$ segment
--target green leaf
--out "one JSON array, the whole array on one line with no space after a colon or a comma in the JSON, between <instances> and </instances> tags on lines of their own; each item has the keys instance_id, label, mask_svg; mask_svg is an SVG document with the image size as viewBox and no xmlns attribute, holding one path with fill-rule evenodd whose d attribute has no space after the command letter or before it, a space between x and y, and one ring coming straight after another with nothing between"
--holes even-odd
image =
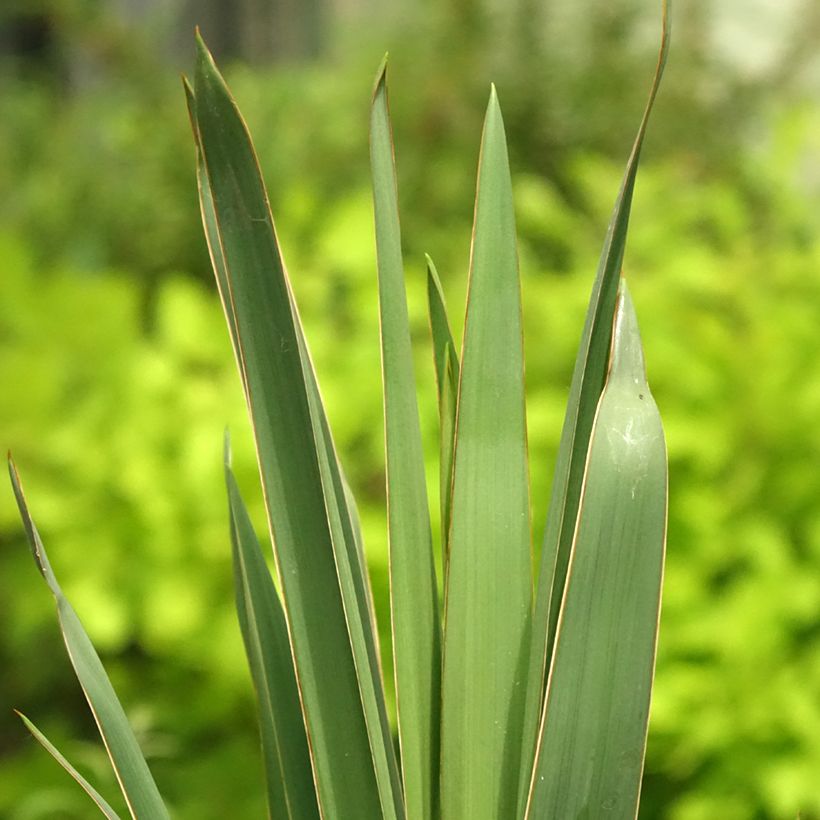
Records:
<instances>
[{"instance_id":1,"label":"green leaf","mask_svg":"<svg viewBox=\"0 0 820 820\"><path fill-rule=\"evenodd\" d=\"M446 590L446 574L449 557L448 541L449 537L456 403L459 375L459 361L447 316L443 290L434 264L430 256L426 256L428 279L428 301L439 405L440 429L440 491L442 546Z\"/></svg>"},{"instance_id":2,"label":"green leaf","mask_svg":"<svg viewBox=\"0 0 820 820\"><path fill-rule=\"evenodd\" d=\"M59 623L71 663L93 714L130 812L134 818L169 818L168 813L121 705L92 644L73 608L63 594L49 561L44 547L28 509L18 474L13 462L9 457L9 471L14 492L27 537L38 568L55 598Z\"/></svg>"},{"instance_id":3,"label":"green leaf","mask_svg":"<svg viewBox=\"0 0 820 820\"><path fill-rule=\"evenodd\" d=\"M290 650L284 613L248 514L230 467L230 452L226 433L225 474L229 504L237 612L259 705L261 738L268 792L269 815L274 820L297 820L319 817L312 775L310 757Z\"/></svg>"},{"instance_id":4,"label":"green leaf","mask_svg":"<svg viewBox=\"0 0 820 820\"><path fill-rule=\"evenodd\" d=\"M120 820L119 816L96 790L72 765L29 719L21 713L17 713L33 736L52 756L63 768L81 787L95 803L104 816L112 820Z\"/></svg>"},{"instance_id":5,"label":"green leaf","mask_svg":"<svg viewBox=\"0 0 820 820\"><path fill-rule=\"evenodd\" d=\"M532 579L520 295L512 193L505 136L499 104L493 87L486 115L479 166L471 265L458 400L444 652L442 726L442 815L445 820L515 817L524 691L532 597Z\"/></svg>"},{"instance_id":6,"label":"green leaf","mask_svg":"<svg viewBox=\"0 0 820 820\"><path fill-rule=\"evenodd\" d=\"M368 645L373 646L364 590L355 544L337 536L341 527L351 527L340 480L332 481L329 431L322 430L317 390L305 370L307 357L258 166L247 129L204 44L200 40L195 89L196 129L212 200L219 250L227 284L226 315L235 319L237 352L251 415L267 509L309 739L320 808L323 815L341 818L392 815L400 799L392 745L384 742L386 720L371 671L378 666Z\"/></svg>"},{"instance_id":7,"label":"green leaf","mask_svg":"<svg viewBox=\"0 0 820 820\"><path fill-rule=\"evenodd\" d=\"M197 175L201 212L209 250L220 296L228 324L231 338L235 352L239 355L239 346L235 312L231 298L229 283L213 204L213 200L203 161L196 117L196 105L194 93L187 79L183 78L189 114L195 138L197 157ZM380 660L378 649L378 637L372 593L368 575L355 502L342 473L345 490L345 496L350 515L353 534L359 554L360 573L364 581L367 605L376 644L376 656ZM310 358L294 299L291 293L291 308L294 315L294 322L299 340L303 371L313 400L310 404L317 406L322 419L325 415L312 362ZM336 461L335 448L328 428L328 444ZM244 383L244 365L238 357L239 371ZM325 421L319 425L328 427Z\"/></svg>"},{"instance_id":8,"label":"green leaf","mask_svg":"<svg viewBox=\"0 0 820 820\"><path fill-rule=\"evenodd\" d=\"M620 293L614 327L609 374L595 418L553 654L527 818L592 817L634 818L637 813L657 638L665 544L667 493L666 451L659 412L647 385L639 332L632 302L624 283Z\"/></svg>"},{"instance_id":9,"label":"green leaf","mask_svg":"<svg viewBox=\"0 0 820 820\"><path fill-rule=\"evenodd\" d=\"M231 340L244 388L245 384L244 368L241 361L235 312L233 307L229 282L219 236L212 194L207 178L196 116L196 103L194 91L187 78L183 77L183 84L190 123L194 134L197 165L196 174L201 216L218 291L227 320Z\"/></svg>"},{"instance_id":10,"label":"green leaf","mask_svg":"<svg viewBox=\"0 0 820 820\"><path fill-rule=\"evenodd\" d=\"M432 818L436 812L439 760L440 690L441 653L438 602L424 466L404 280L392 136L388 110L386 57L376 79L372 103L370 140L378 266L385 427L391 605L399 737L407 813L412 818Z\"/></svg>"},{"instance_id":11,"label":"green leaf","mask_svg":"<svg viewBox=\"0 0 820 820\"><path fill-rule=\"evenodd\" d=\"M239 352L238 334L235 314L213 202L202 155L197 123L194 92L186 78L182 78L197 151L197 174L202 218L219 292L235 351ZM378 638L372 592L369 579L355 500L343 474L327 422L314 369L289 283L286 278L300 350L303 372L307 385L312 406L317 408L318 418L314 419L314 430L324 427L327 434L319 444L328 448L340 474L354 538L359 555L360 573L364 581L365 596L375 638ZM244 363L238 358L239 371L244 383ZM377 645L376 655L380 659Z\"/></svg>"},{"instance_id":12,"label":"green leaf","mask_svg":"<svg viewBox=\"0 0 820 820\"><path fill-rule=\"evenodd\" d=\"M519 799L519 811L526 796L534 745L534 732L543 702L544 678L555 635L580 497L585 463L595 410L603 388L608 359L612 322L627 234L630 211L642 145L666 61L669 41L669 26L666 7L664 3L662 37L658 61L648 100L632 149L611 218L592 291L572 379L555 469L540 562L530 657L523 754Z\"/></svg>"}]
</instances>

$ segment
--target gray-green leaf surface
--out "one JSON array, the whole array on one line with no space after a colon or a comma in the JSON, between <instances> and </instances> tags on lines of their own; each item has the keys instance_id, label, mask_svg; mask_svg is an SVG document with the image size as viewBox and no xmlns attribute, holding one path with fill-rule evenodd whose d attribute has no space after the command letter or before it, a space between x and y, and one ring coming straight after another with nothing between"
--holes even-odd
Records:
<instances>
[{"instance_id":1,"label":"gray-green leaf surface","mask_svg":"<svg viewBox=\"0 0 820 820\"><path fill-rule=\"evenodd\" d=\"M288 284L258 166L244 122L201 40L195 87L196 123L228 288L226 313L234 313L239 360L243 373L256 443L264 492L310 744L320 810L324 816L343 819L381 816L383 793L374 762L334 552L310 399L303 364L303 356Z\"/></svg>"},{"instance_id":2,"label":"gray-green leaf surface","mask_svg":"<svg viewBox=\"0 0 820 820\"><path fill-rule=\"evenodd\" d=\"M631 300L624 284L618 300L608 378L595 417L550 670L527 816L545 820L560 817L632 820L637 814L656 647L665 546L667 487L666 451L659 412L647 385L638 326Z\"/></svg>"},{"instance_id":3,"label":"gray-green leaf surface","mask_svg":"<svg viewBox=\"0 0 820 820\"><path fill-rule=\"evenodd\" d=\"M603 388L608 360L612 321L625 248L633 194L643 141L665 65L669 46L669 24L666 5L664 2L661 42L657 66L646 107L629 157L621 187L614 206L591 295L573 374L555 468L540 561L531 644L523 752L519 798L519 811L524 807L534 746L533 718L542 711L545 674L551 654L560 608L594 414Z\"/></svg>"},{"instance_id":4,"label":"gray-green leaf surface","mask_svg":"<svg viewBox=\"0 0 820 820\"><path fill-rule=\"evenodd\" d=\"M468 299L459 384L446 604L442 712L442 815L445 820L486 820L515 816L532 591L532 580L520 293L511 184L504 128L496 93L492 90L486 114L479 165Z\"/></svg>"}]
</instances>

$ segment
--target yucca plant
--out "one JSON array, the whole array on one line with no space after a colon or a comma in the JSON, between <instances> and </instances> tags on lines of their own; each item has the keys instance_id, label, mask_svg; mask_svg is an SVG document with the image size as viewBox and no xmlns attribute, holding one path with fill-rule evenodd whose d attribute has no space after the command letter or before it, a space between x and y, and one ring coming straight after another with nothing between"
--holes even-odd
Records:
<instances>
[{"instance_id":1,"label":"yucca plant","mask_svg":"<svg viewBox=\"0 0 820 820\"><path fill-rule=\"evenodd\" d=\"M443 608L436 575L405 292L385 63L378 72L371 108L371 146L383 372L391 602L398 750L388 718L373 606L356 506L338 459L248 131L201 38L194 86L184 83L195 142L203 224L253 428L278 578L275 587L231 469L227 438L225 464L238 614L258 702L269 811L271 818L501 820L512 818L632 818L637 814L656 646L665 540L667 482L665 444L657 408L648 389L635 313L621 273L628 220L642 141L668 50L666 14L659 63L609 226L575 364L535 585L531 545L520 294L511 185L502 115L492 88L481 143L464 336L459 347L452 337L436 268L427 258L429 309L440 416L440 486ZM37 565L55 597L63 636L132 816L144 820L170 816L92 644L59 586L25 502L17 472L10 463L13 487ZM25 717L30 731L80 784L106 816L117 817L109 805Z\"/></svg>"}]
</instances>

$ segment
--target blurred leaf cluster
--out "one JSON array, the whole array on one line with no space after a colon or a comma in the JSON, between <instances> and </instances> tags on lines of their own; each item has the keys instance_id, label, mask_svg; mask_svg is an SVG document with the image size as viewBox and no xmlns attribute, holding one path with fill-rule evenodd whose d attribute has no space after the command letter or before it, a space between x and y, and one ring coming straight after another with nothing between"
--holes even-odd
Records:
<instances>
[{"instance_id":1,"label":"blurred leaf cluster","mask_svg":"<svg viewBox=\"0 0 820 820\"><path fill-rule=\"evenodd\" d=\"M251 486L255 469L242 402L199 228L192 154L181 89L149 50L121 57L114 37L112 71L98 83L70 91L24 74L5 84L0 99L0 376L0 431L25 473L54 563L135 719L159 782L182 818L225 817L220 807L242 804L244 817L263 815L254 711L233 606L219 448L225 423L234 431L237 473ZM720 67L705 48L692 11L676 44L637 190L626 262L646 340L649 377L666 423L670 462L669 554L642 817L681 820L820 817L816 775L820 767L820 502L815 484L820 453L820 218L817 213L820 110L786 83L775 97L776 72L755 83L728 72L703 90ZM376 284L366 143L368 82L385 41L392 46L395 128L403 161L399 179L425 444L432 457L437 445L435 398L425 313L424 250L435 256L451 304L460 304L468 251L478 132L487 81L497 79L511 143L523 282L535 533L540 533L573 359L601 237L649 73L652 42L622 34L641 31L637 3L618 2L587 31L587 47L547 58L548 49L522 46L531 32L524 2L496 38L498 18L465 0L422 22L404 18L350 58L258 71L237 64L229 79L256 135L280 236L345 466L358 496L382 622L388 616ZM37 714L50 737L105 784L105 765L23 540L9 493L0 501L0 665L0 815L16 819L81 817L84 804L12 718L12 705ZM549 29L560 44L572 20L554 11ZM552 76L560 63L575 65L570 78ZM248 499L261 526L261 499ZM431 459L429 487L439 479Z\"/></svg>"}]
</instances>

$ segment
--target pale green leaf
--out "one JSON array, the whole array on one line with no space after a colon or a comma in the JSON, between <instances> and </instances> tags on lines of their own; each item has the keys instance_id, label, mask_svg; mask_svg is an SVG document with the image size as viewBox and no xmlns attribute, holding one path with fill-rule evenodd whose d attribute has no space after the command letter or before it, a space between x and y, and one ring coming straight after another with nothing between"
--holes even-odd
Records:
<instances>
[{"instance_id":1,"label":"pale green leaf","mask_svg":"<svg viewBox=\"0 0 820 820\"><path fill-rule=\"evenodd\" d=\"M511 818L515 815L532 592L532 580L520 293L511 184L503 122L494 88L486 114L479 166L471 265L457 413L444 648L442 724L442 817L447 820Z\"/></svg>"},{"instance_id":2,"label":"pale green leaf","mask_svg":"<svg viewBox=\"0 0 820 820\"><path fill-rule=\"evenodd\" d=\"M607 817L632 820L637 814L656 647L665 546L667 491L666 451L659 412L647 385L637 320L625 284L618 300L608 378L597 409L585 471L579 513L568 563L568 570L550 670L527 817L548 820L558 817Z\"/></svg>"},{"instance_id":3,"label":"pale green leaf","mask_svg":"<svg viewBox=\"0 0 820 820\"><path fill-rule=\"evenodd\" d=\"M613 316L638 165L645 134L666 61L669 41L669 25L665 5L658 63L646 107L632 149L612 214L592 291L573 374L555 468L540 562L531 647L519 799L519 811L526 797L538 715L542 709L545 673L554 640L581 490L584 467L594 415L603 386L607 365Z\"/></svg>"}]
</instances>

